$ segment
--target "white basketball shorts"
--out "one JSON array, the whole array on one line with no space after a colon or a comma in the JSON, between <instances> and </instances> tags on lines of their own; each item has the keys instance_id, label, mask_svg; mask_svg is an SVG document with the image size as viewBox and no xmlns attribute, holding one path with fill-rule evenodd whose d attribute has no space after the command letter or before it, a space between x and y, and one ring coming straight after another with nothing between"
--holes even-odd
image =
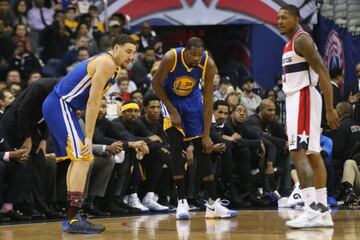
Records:
<instances>
[{"instance_id":1,"label":"white basketball shorts","mask_svg":"<svg viewBox=\"0 0 360 240\"><path fill-rule=\"evenodd\" d=\"M291 150L303 148L309 153L313 152L318 153L321 151L320 143L322 108L322 99L318 90L312 86L303 88L299 91L294 93L291 95L286 97L286 120L289 148L290 152Z\"/></svg>"}]
</instances>

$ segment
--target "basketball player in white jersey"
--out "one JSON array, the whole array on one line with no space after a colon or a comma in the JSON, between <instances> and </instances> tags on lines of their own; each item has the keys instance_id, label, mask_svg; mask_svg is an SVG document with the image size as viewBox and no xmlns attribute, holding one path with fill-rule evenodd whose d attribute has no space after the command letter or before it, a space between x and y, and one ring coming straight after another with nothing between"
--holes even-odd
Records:
<instances>
[{"instance_id":1,"label":"basketball player in white jersey","mask_svg":"<svg viewBox=\"0 0 360 240\"><path fill-rule=\"evenodd\" d=\"M279 10L278 15L278 26L281 33L290 39L285 46L282 59L283 75L283 89L286 95L286 107L287 129L290 156L294 163L298 174L305 204L304 212L298 218L286 222L287 226L294 228L325 227L333 227L334 224L329 210L327 206L327 192L326 185L327 173L322 159L320 155L320 131L322 100L319 92L315 87L319 85L324 94L327 121L331 129L336 129L339 125L339 120L336 112L333 107L332 89L328 72L322 60L312 39L301 27L299 23L300 16L298 8L292 5L286 5Z\"/></svg>"}]
</instances>

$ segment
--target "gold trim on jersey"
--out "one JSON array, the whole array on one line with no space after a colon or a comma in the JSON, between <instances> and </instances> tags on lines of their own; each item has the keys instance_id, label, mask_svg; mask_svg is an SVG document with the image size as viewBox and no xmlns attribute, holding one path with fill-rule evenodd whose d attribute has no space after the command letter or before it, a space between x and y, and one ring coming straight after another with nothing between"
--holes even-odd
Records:
<instances>
[{"instance_id":1,"label":"gold trim on jersey","mask_svg":"<svg viewBox=\"0 0 360 240\"><path fill-rule=\"evenodd\" d=\"M66 151L67 155L62 157L56 157L56 161L60 161L64 160L69 159L72 161L89 161L93 160L93 156L91 155L89 155L82 157L79 158L75 156L70 138L70 136L68 136L67 141ZM79 138L79 143L81 150L84 146L81 140Z\"/></svg>"},{"instance_id":2,"label":"gold trim on jersey","mask_svg":"<svg viewBox=\"0 0 360 240\"><path fill-rule=\"evenodd\" d=\"M206 55L205 61L204 62L202 76L202 80L204 83L205 86L205 75L207 68L208 58L209 56L207 51L205 51Z\"/></svg>"},{"instance_id":3,"label":"gold trim on jersey","mask_svg":"<svg viewBox=\"0 0 360 240\"><path fill-rule=\"evenodd\" d=\"M163 128L164 132L168 129L174 126L172 124L171 122L171 119L168 117L164 117L163 122ZM184 130L180 127L175 126L175 128L181 132L184 137L185 135L185 134Z\"/></svg>"},{"instance_id":4,"label":"gold trim on jersey","mask_svg":"<svg viewBox=\"0 0 360 240\"><path fill-rule=\"evenodd\" d=\"M187 72L191 72L193 69L194 68L189 68L185 62L184 58L183 53L185 49L184 47L181 51L181 59L182 63L185 68Z\"/></svg>"},{"instance_id":5,"label":"gold trim on jersey","mask_svg":"<svg viewBox=\"0 0 360 240\"><path fill-rule=\"evenodd\" d=\"M177 65L177 54L176 49L170 49L173 51L175 58L175 59L172 69L171 68L170 72L173 72L175 69Z\"/></svg>"}]
</instances>

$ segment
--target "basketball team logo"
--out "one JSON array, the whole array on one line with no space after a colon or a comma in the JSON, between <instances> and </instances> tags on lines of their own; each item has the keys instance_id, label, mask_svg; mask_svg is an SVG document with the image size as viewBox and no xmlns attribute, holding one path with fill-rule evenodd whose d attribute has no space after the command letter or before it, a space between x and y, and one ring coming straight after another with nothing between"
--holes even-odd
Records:
<instances>
[{"instance_id":1,"label":"basketball team logo","mask_svg":"<svg viewBox=\"0 0 360 240\"><path fill-rule=\"evenodd\" d=\"M196 80L194 78L187 76L183 76L176 78L176 79L173 84L173 91L179 96L185 96L189 95L192 91L196 84Z\"/></svg>"},{"instance_id":2,"label":"basketball team logo","mask_svg":"<svg viewBox=\"0 0 360 240\"><path fill-rule=\"evenodd\" d=\"M325 48L324 60L329 70L330 69L336 67L342 68L343 70L345 66L344 57L343 43L341 39L339 34L334 30L333 30L329 32Z\"/></svg>"}]
</instances>

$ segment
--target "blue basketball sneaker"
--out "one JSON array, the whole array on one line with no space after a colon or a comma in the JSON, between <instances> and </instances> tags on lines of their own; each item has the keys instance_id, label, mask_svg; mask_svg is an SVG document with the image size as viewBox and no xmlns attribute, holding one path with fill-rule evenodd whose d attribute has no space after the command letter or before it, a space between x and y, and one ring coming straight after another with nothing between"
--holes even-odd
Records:
<instances>
[{"instance_id":1,"label":"blue basketball sneaker","mask_svg":"<svg viewBox=\"0 0 360 240\"><path fill-rule=\"evenodd\" d=\"M91 223L84 218L78 212L78 214L74 216L74 218L68 220L63 222L63 231L70 233L77 234L97 234L103 232L105 229L105 227L101 225Z\"/></svg>"}]
</instances>

